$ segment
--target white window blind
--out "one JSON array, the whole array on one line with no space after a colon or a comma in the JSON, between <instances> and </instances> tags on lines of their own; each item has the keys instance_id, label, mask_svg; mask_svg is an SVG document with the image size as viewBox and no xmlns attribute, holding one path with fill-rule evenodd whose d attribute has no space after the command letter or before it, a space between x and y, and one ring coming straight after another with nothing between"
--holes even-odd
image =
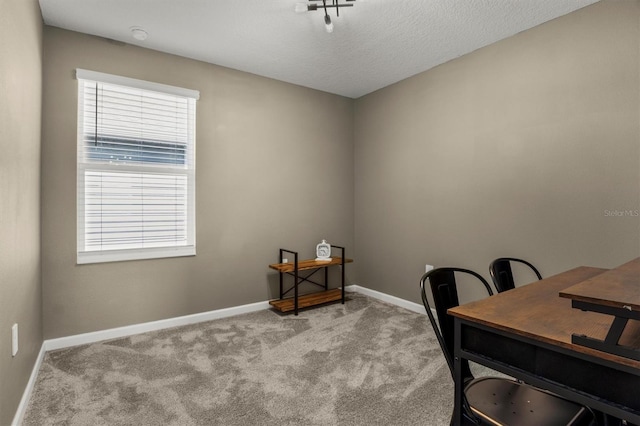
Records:
<instances>
[{"instance_id":1,"label":"white window blind","mask_svg":"<svg viewBox=\"0 0 640 426\"><path fill-rule=\"evenodd\" d=\"M79 83L78 110L78 263L87 263L193 255L195 251L195 103L198 98L198 92L190 90L78 69L76 75Z\"/></svg>"}]
</instances>

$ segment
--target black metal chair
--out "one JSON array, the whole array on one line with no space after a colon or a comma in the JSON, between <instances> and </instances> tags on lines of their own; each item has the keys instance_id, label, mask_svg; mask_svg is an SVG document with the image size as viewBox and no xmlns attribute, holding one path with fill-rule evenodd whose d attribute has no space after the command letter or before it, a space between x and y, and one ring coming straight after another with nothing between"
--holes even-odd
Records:
<instances>
[{"instance_id":1,"label":"black metal chair","mask_svg":"<svg viewBox=\"0 0 640 426\"><path fill-rule=\"evenodd\" d=\"M500 293L515 288L515 282L511 266L511 262L518 262L527 265L537 276L538 280L542 280L542 277L538 270L530 263L524 260L515 258L499 258L490 263L489 269L491 277L496 289Z\"/></svg>"},{"instance_id":2,"label":"black metal chair","mask_svg":"<svg viewBox=\"0 0 640 426\"><path fill-rule=\"evenodd\" d=\"M464 384L464 403L462 409L465 424L536 426L545 425L584 425L591 424L593 416L590 410L580 405L511 379L492 377L474 378L467 360L462 360L462 372ZM489 285L485 279L475 272L460 268L438 268L425 273L420 281L421 295L423 303L453 378L454 374L453 358L454 342L454 318L447 314L448 309L459 305L456 278L456 274L466 274L477 278L484 286L489 296L493 294ZM432 312L426 293L427 281L434 300L437 321Z\"/></svg>"}]
</instances>

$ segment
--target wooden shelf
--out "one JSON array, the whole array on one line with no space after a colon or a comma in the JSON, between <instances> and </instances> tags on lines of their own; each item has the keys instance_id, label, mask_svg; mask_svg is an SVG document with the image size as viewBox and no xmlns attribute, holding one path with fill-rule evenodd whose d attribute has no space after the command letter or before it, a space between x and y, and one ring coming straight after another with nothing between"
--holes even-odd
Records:
<instances>
[{"instance_id":1,"label":"wooden shelf","mask_svg":"<svg viewBox=\"0 0 640 426\"><path fill-rule=\"evenodd\" d=\"M330 261L316 261L315 259L303 260L298 262L298 269L299 271L315 269L321 268L323 267L342 264L342 258L338 257L332 257ZM282 263L270 264L269 268L276 270L279 272L284 273L294 272L295 268L294 262L290 262L286 263ZM353 259L345 258L344 261L345 263L349 263L353 262Z\"/></svg>"},{"instance_id":2,"label":"wooden shelf","mask_svg":"<svg viewBox=\"0 0 640 426\"><path fill-rule=\"evenodd\" d=\"M334 289L303 295L298 297L298 307L299 309L318 305L335 301L341 300L342 296L341 288ZM277 300L273 300L269 302L274 308L282 312L287 312L294 311L295 307L295 303L294 298L286 298L288 299Z\"/></svg>"},{"instance_id":3,"label":"wooden shelf","mask_svg":"<svg viewBox=\"0 0 640 426\"><path fill-rule=\"evenodd\" d=\"M345 268L340 268L341 284L340 288L329 290L328 269L332 266L342 266L354 261L345 257L345 247L332 245L331 247L340 250L341 257L336 256L324 261L312 259L299 260L298 252L281 248L279 255L280 263L270 264L269 268L279 272L279 299L270 301L271 305L282 312L292 311L298 316L298 309L318 305L338 300L345 304ZM323 288L323 291L300 296L298 287L301 283L312 284ZM287 276L294 278L293 286L285 291L283 279ZM311 278L320 270L324 270L322 283ZM293 255L294 262L282 263L286 254ZM285 295L293 290L294 297L285 299Z\"/></svg>"}]
</instances>

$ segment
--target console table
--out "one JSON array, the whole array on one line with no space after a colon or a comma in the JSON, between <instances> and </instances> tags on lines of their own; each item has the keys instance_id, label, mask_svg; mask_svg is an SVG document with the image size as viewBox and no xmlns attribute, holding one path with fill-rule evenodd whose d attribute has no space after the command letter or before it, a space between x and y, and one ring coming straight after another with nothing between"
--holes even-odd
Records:
<instances>
[{"instance_id":1,"label":"console table","mask_svg":"<svg viewBox=\"0 0 640 426\"><path fill-rule=\"evenodd\" d=\"M333 257L328 261L316 261L315 259L303 260L299 260L297 252L281 248L279 257L280 263L270 264L269 268L273 269L279 272L279 299L273 300L269 302L274 308L282 312L288 312L293 311L296 316L300 308L314 306L334 301L341 300L344 305L345 301L345 264L353 262L353 259L345 258L345 251L344 247L332 245L332 249L336 248L341 250L341 257ZM328 285L328 267L336 265L341 266L341 287L329 290ZM303 295L299 295L298 287L304 281L323 288L325 290ZM319 283L312 280L309 278L322 269L324 270L324 283ZM284 275L290 275L294 279L292 287L284 291ZM283 262L285 252L293 255L293 262ZM293 290L295 295L291 298L284 298L284 296ZM300 274L301 271L310 271L305 277Z\"/></svg>"}]
</instances>

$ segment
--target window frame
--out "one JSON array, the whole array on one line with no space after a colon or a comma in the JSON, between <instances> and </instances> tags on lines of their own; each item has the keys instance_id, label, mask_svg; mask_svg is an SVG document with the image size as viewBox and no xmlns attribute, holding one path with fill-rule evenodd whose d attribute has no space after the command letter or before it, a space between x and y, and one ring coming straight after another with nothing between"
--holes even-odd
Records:
<instances>
[{"instance_id":1,"label":"window frame","mask_svg":"<svg viewBox=\"0 0 640 426\"><path fill-rule=\"evenodd\" d=\"M196 228L195 206L196 192L195 181L196 159L196 102L199 98L199 91L109 74L81 69L76 69L76 78L78 82L77 155L76 161L77 169L77 191L76 195L77 209L77 244L76 248L77 264L84 264L175 257L196 256ZM84 112L85 108L84 81L108 84L186 98L190 101L188 110L187 153L191 160L185 160L185 167L173 167L156 164L111 164L87 161L85 157L84 136ZM145 247L122 249L86 250L85 241L85 192L86 188L85 173L89 170L104 172L136 173L147 176L155 174L167 176L186 176L186 245L169 245L161 247Z\"/></svg>"}]
</instances>

